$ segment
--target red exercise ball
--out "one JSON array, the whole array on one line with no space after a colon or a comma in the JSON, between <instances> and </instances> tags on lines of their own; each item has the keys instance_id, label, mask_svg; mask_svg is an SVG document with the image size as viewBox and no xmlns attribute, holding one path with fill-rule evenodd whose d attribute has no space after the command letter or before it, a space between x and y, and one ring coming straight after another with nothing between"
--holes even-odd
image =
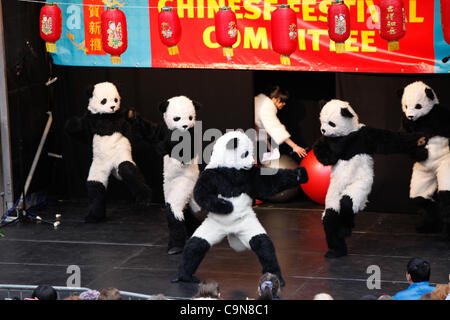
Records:
<instances>
[{"instance_id":1,"label":"red exercise ball","mask_svg":"<svg viewBox=\"0 0 450 320\"><path fill-rule=\"evenodd\" d=\"M309 178L307 183L301 185L304 192L309 198L315 202L322 204L325 204L325 200L330 181L332 166L325 166L320 163L315 156L312 149L301 162L300 165L304 167L306 170Z\"/></svg>"}]
</instances>

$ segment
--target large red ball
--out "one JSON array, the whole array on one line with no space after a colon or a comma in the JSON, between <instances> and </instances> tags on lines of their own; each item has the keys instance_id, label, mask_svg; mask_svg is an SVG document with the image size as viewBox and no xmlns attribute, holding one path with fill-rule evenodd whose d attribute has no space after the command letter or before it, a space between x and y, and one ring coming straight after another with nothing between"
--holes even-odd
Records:
<instances>
[{"instance_id":1,"label":"large red ball","mask_svg":"<svg viewBox=\"0 0 450 320\"><path fill-rule=\"evenodd\" d=\"M306 169L308 176L308 182L301 185L304 192L310 199L317 203L324 204L330 181L332 166L325 166L320 163L315 156L312 149L302 161L300 165Z\"/></svg>"}]
</instances>

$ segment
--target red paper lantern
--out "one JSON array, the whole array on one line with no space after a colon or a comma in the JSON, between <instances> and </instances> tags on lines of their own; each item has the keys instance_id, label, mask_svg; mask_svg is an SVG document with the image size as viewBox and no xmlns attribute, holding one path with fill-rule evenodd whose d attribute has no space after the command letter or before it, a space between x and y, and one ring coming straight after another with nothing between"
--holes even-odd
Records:
<instances>
[{"instance_id":1,"label":"red paper lantern","mask_svg":"<svg viewBox=\"0 0 450 320\"><path fill-rule=\"evenodd\" d=\"M399 40L405 35L406 31L406 23L405 10L403 0L380 0L380 34L382 38L388 41L388 50L391 51L395 50L399 50Z\"/></svg>"},{"instance_id":2,"label":"red paper lantern","mask_svg":"<svg viewBox=\"0 0 450 320\"><path fill-rule=\"evenodd\" d=\"M335 42L336 50L337 53L341 53L345 52L345 42L350 35L350 11L346 4L342 1L335 1L328 9L328 31L330 39Z\"/></svg>"},{"instance_id":3,"label":"red paper lantern","mask_svg":"<svg viewBox=\"0 0 450 320\"><path fill-rule=\"evenodd\" d=\"M103 50L111 55L111 64L121 64L121 56L126 50L128 45L126 16L119 8L114 7L112 8L107 8L107 10L102 13L101 18L101 22L102 42Z\"/></svg>"},{"instance_id":4,"label":"red paper lantern","mask_svg":"<svg viewBox=\"0 0 450 320\"><path fill-rule=\"evenodd\" d=\"M237 21L235 13L231 9L230 7L221 7L215 16L215 29L216 39L219 44L223 47L223 54L230 60L233 55L233 50L232 46L236 43L237 39L238 30L237 29Z\"/></svg>"},{"instance_id":5,"label":"red paper lantern","mask_svg":"<svg viewBox=\"0 0 450 320\"><path fill-rule=\"evenodd\" d=\"M440 1L441 15L441 21L444 38L447 44L450 44L450 0L442 0Z\"/></svg>"},{"instance_id":6,"label":"red paper lantern","mask_svg":"<svg viewBox=\"0 0 450 320\"><path fill-rule=\"evenodd\" d=\"M272 12L271 21L272 43L273 50L281 55L280 58L281 63L285 65L290 65L290 55L295 52L295 51L298 46L298 34L297 19L295 11L290 8L289 5L280 5L276 10Z\"/></svg>"},{"instance_id":7,"label":"red paper lantern","mask_svg":"<svg viewBox=\"0 0 450 320\"><path fill-rule=\"evenodd\" d=\"M162 43L168 47L168 51L170 55L174 55L179 54L179 51L177 45L181 38L181 24L178 16L176 11L174 11L172 7L164 7L159 14L158 21L160 28L160 33L159 33Z\"/></svg>"},{"instance_id":8,"label":"red paper lantern","mask_svg":"<svg viewBox=\"0 0 450 320\"><path fill-rule=\"evenodd\" d=\"M56 52L56 46L55 42L59 40L62 32L62 13L60 8L55 3L47 4L43 6L40 12L40 34L42 39L46 41L46 48L48 52Z\"/></svg>"}]
</instances>

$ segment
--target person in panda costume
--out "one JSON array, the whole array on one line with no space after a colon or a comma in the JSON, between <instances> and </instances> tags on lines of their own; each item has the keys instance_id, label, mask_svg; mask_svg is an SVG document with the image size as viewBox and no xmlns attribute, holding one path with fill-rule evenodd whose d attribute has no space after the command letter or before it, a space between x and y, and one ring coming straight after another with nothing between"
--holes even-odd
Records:
<instances>
[{"instance_id":1,"label":"person in panda costume","mask_svg":"<svg viewBox=\"0 0 450 320\"><path fill-rule=\"evenodd\" d=\"M166 215L169 231L168 255L182 253L187 237L191 235L201 222L194 215L202 209L196 203L193 197L193 191L199 175L198 158L194 148L194 128L196 121L196 112L200 107L199 103L192 100L185 96L177 96L169 99L160 104L159 108L163 114L164 122L168 130L164 140L162 141L160 149L163 155L163 170L164 180L163 187L166 206Z\"/></svg>"},{"instance_id":2,"label":"person in panda costume","mask_svg":"<svg viewBox=\"0 0 450 320\"><path fill-rule=\"evenodd\" d=\"M402 128L407 132L425 132L429 138L425 151L414 154L415 163L413 168L410 185L410 197L423 217L421 224L417 227L417 231L425 233L444 231L445 235L450 236L450 152L449 148L450 128L450 108L440 104L438 98L433 89L421 81L417 81L406 86L403 90L401 101L402 109ZM435 200L436 192L438 201Z\"/></svg>"},{"instance_id":3,"label":"person in panda costume","mask_svg":"<svg viewBox=\"0 0 450 320\"><path fill-rule=\"evenodd\" d=\"M332 169L329 186L325 201L325 210L322 217L326 239L329 250L325 255L328 259L347 255L346 237L351 235L351 231L354 226L354 215L364 209L368 200L368 196L371 191L374 175L372 155L376 153L384 154L413 152L419 148L423 148L427 138L420 134L412 134L400 133L368 127L359 122L357 115L348 102L334 99L324 105L320 113L321 131L323 135L313 146L314 153L318 161L325 165L331 165Z\"/></svg>"},{"instance_id":4,"label":"person in panda costume","mask_svg":"<svg viewBox=\"0 0 450 320\"><path fill-rule=\"evenodd\" d=\"M177 277L171 282L198 282L197 278L193 276L210 247L220 242L226 236L230 245L234 250L239 251L250 249L256 253L262 266L262 273L270 272L277 275L284 285L283 280L273 244L252 208L252 198L257 197L266 197L308 181L306 170L302 166L295 169L272 169L256 167L253 155L253 142L241 131L231 131L219 138L214 145L210 161L205 170L201 173L194 190L194 198L200 207L208 211L208 215L185 245L182 262Z\"/></svg>"},{"instance_id":5,"label":"person in panda costume","mask_svg":"<svg viewBox=\"0 0 450 320\"><path fill-rule=\"evenodd\" d=\"M88 214L85 218L85 222L99 222L105 219L106 215L105 199L110 173L124 182L138 203L145 206L151 203L151 189L146 185L145 180L132 157L132 119L133 110L128 110L121 108L121 98L116 86L109 82L103 82L95 85L89 91L90 96L86 113L81 117L73 117L67 121L65 129L73 138L81 139L92 138L92 160L86 184L88 197Z\"/></svg>"}]
</instances>

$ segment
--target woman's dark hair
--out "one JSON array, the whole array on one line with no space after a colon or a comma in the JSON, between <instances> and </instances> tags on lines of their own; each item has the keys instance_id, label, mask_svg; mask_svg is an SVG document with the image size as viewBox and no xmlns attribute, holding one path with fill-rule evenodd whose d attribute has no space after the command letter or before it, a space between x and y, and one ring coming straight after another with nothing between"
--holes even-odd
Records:
<instances>
[{"instance_id":1,"label":"woman's dark hair","mask_svg":"<svg viewBox=\"0 0 450 320\"><path fill-rule=\"evenodd\" d=\"M56 290L52 287L48 285L41 285L36 288L35 289L32 294L32 298L36 298L40 300L57 300L57 294Z\"/></svg>"},{"instance_id":2,"label":"woman's dark hair","mask_svg":"<svg viewBox=\"0 0 450 320\"><path fill-rule=\"evenodd\" d=\"M269 273L264 273L259 280L259 286L260 294L258 298L258 300L274 300L274 298L278 298L278 294L280 289L280 283L278 278L276 275Z\"/></svg>"},{"instance_id":3,"label":"woman's dark hair","mask_svg":"<svg viewBox=\"0 0 450 320\"><path fill-rule=\"evenodd\" d=\"M219 299L220 288L217 282L213 280L205 280L201 282L200 282L198 286L198 291L196 295L192 298L208 298Z\"/></svg>"},{"instance_id":4,"label":"woman's dark hair","mask_svg":"<svg viewBox=\"0 0 450 320\"><path fill-rule=\"evenodd\" d=\"M287 90L282 89L280 86L276 85L271 88L269 94L268 93L269 98L279 98L281 102L287 102L289 98L289 94Z\"/></svg>"},{"instance_id":5,"label":"woman's dark hair","mask_svg":"<svg viewBox=\"0 0 450 320\"><path fill-rule=\"evenodd\" d=\"M429 281L430 277L430 273L431 271L429 262L420 258L413 258L408 262L407 267L407 272L411 277L411 279L414 283L419 282Z\"/></svg>"}]
</instances>

